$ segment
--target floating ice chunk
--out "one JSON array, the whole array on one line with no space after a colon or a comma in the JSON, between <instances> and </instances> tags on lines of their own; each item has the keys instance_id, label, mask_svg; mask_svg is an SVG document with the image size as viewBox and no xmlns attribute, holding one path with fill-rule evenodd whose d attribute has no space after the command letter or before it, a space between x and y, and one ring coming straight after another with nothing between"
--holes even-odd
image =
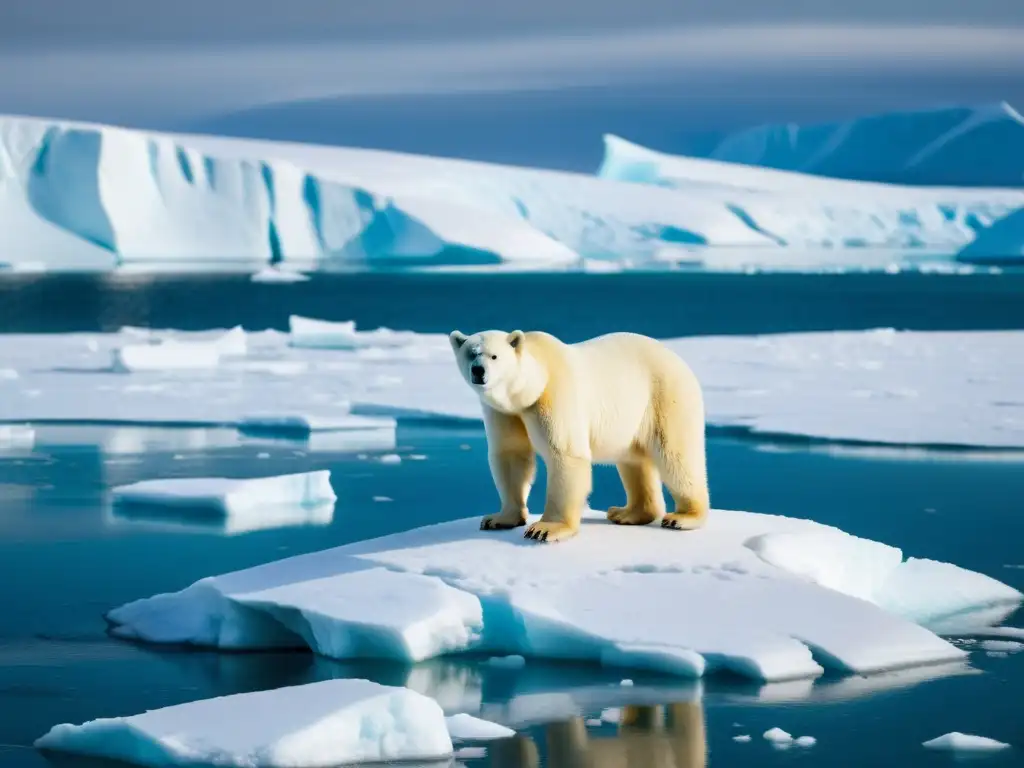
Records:
<instances>
[{"instance_id":1,"label":"floating ice chunk","mask_svg":"<svg viewBox=\"0 0 1024 768\"><path fill-rule=\"evenodd\" d=\"M463 747L455 751L454 756L457 759L480 759L485 757L487 753L486 747Z\"/></svg>"},{"instance_id":2,"label":"floating ice chunk","mask_svg":"<svg viewBox=\"0 0 1024 768\"><path fill-rule=\"evenodd\" d=\"M238 422L238 429L248 432L297 432L306 433L336 431L359 431L377 429L395 429L396 423L394 418L379 416L362 416L349 413L327 414L299 413L267 413L250 414L242 417Z\"/></svg>"},{"instance_id":3,"label":"floating ice chunk","mask_svg":"<svg viewBox=\"0 0 1024 768\"><path fill-rule=\"evenodd\" d=\"M390 454L386 454L379 457L379 461L384 464L398 464L402 462L401 456L397 454L392 453Z\"/></svg>"},{"instance_id":4,"label":"floating ice chunk","mask_svg":"<svg viewBox=\"0 0 1024 768\"><path fill-rule=\"evenodd\" d=\"M775 744L781 745L790 743L793 741L793 737L787 732L778 727L773 727L763 733L763 738Z\"/></svg>"},{"instance_id":5,"label":"floating ice chunk","mask_svg":"<svg viewBox=\"0 0 1024 768\"><path fill-rule=\"evenodd\" d=\"M294 347L355 350L369 348L394 347L403 347L421 343L423 339L421 335L411 331L397 331L386 328L380 328L373 331L357 331L355 321L334 322L292 315L289 319L289 344Z\"/></svg>"},{"instance_id":6,"label":"floating ice chunk","mask_svg":"<svg viewBox=\"0 0 1024 768\"><path fill-rule=\"evenodd\" d=\"M330 525L333 521L335 512L335 502L324 502L313 505L276 504L249 509L242 514L194 514L208 511L202 507L190 509L185 507L150 504L127 503L115 504L109 511L106 522L113 526L126 525L169 532L202 533L230 536L277 528ZM269 458L269 454L260 454L256 458Z\"/></svg>"},{"instance_id":7,"label":"floating ice chunk","mask_svg":"<svg viewBox=\"0 0 1024 768\"><path fill-rule=\"evenodd\" d=\"M114 370L123 372L146 371L173 371L180 370L213 369L220 365L222 353L218 345L202 342L181 342L173 340L166 340L157 344L147 344L125 345L113 350L112 366Z\"/></svg>"},{"instance_id":8,"label":"floating ice chunk","mask_svg":"<svg viewBox=\"0 0 1024 768\"><path fill-rule=\"evenodd\" d=\"M634 685L633 680L629 679L624 679L620 681L620 685L624 687L630 687Z\"/></svg>"},{"instance_id":9,"label":"floating ice chunk","mask_svg":"<svg viewBox=\"0 0 1024 768\"><path fill-rule=\"evenodd\" d=\"M34 447L36 435L35 429L26 425L8 424L0 424L0 450L9 451L29 451Z\"/></svg>"},{"instance_id":10,"label":"floating ice chunk","mask_svg":"<svg viewBox=\"0 0 1024 768\"><path fill-rule=\"evenodd\" d=\"M336 679L304 685L219 697L153 710L134 716L97 719L80 725L60 724L34 742L37 748L108 758L159 768L167 766L205 764L243 768L308 768L368 762L446 758L454 752L442 709L434 700L409 689L392 687L357 679Z\"/></svg>"},{"instance_id":11,"label":"floating ice chunk","mask_svg":"<svg viewBox=\"0 0 1024 768\"><path fill-rule=\"evenodd\" d=\"M474 717L464 712L445 718L450 736L457 740L490 740L510 737L515 735L515 731L502 725Z\"/></svg>"},{"instance_id":12,"label":"floating ice chunk","mask_svg":"<svg viewBox=\"0 0 1024 768\"><path fill-rule=\"evenodd\" d=\"M1014 653L1024 650L1024 643L1015 641L999 640L985 640L978 645L982 650L999 652Z\"/></svg>"},{"instance_id":13,"label":"floating ice chunk","mask_svg":"<svg viewBox=\"0 0 1024 768\"><path fill-rule=\"evenodd\" d=\"M808 747L812 746L816 744L816 737L808 736L804 735L806 736L801 736L795 739L795 744L802 747Z\"/></svg>"},{"instance_id":14,"label":"floating ice chunk","mask_svg":"<svg viewBox=\"0 0 1024 768\"><path fill-rule=\"evenodd\" d=\"M113 498L116 503L196 508L208 508L228 516L243 514L255 509L278 505L316 506L337 500L330 482L330 470L320 471L247 479L209 478L180 478L147 480L113 488Z\"/></svg>"},{"instance_id":15,"label":"floating ice chunk","mask_svg":"<svg viewBox=\"0 0 1024 768\"><path fill-rule=\"evenodd\" d=\"M751 736L744 734L740 734L732 737L733 741L741 743L747 743L751 741Z\"/></svg>"},{"instance_id":16,"label":"floating ice chunk","mask_svg":"<svg viewBox=\"0 0 1024 768\"><path fill-rule=\"evenodd\" d=\"M890 578L880 590L868 589L854 578L854 568L863 566L865 584L878 584L875 557L859 552L857 542L872 552L883 546L807 520L715 509L705 527L680 537L653 525L628 531L607 523L603 514L588 510L580 536L558 547L531 546L518 531L480 532L478 518L463 519L281 561L204 580L180 592L129 603L108 616L130 636L158 641L170 635L200 645L223 646L225 636L235 645L261 647L262 637L247 637L253 626L276 642L265 627L272 623L317 653L336 658L380 656L406 660L465 650L585 660L658 669L693 676L724 668L765 682L816 677L827 667L844 672L867 673L966 658L966 653L905 617L945 612L942 593L905 591ZM840 541L821 548L842 578L825 578L832 588L813 582L806 573L827 574L820 566L802 557L791 572L785 562L767 563L755 550L783 553L765 537L804 532L814 541L831 534ZM688 606L681 615L664 611L665 595ZM948 586L958 610L967 600L954 579ZM899 609L887 611L862 596L871 593ZM1005 587L998 598L1018 605L1020 594ZM987 587L978 599L989 603L994 593Z\"/></svg>"},{"instance_id":17,"label":"floating ice chunk","mask_svg":"<svg viewBox=\"0 0 1024 768\"><path fill-rule=\"evenodd\" d=\"M300 272L274 267L269 267L253 274L250 279L252 282L261 283L290 283L307 281L311 278Z\"/></svg>"},{"instance_id":18,"label":"floating ice chunk","mask_svg":"<svg viewBox=\"0 0 1024 768\"><path fill-rule=\"evenodd\" d=\"M951 732L924 742L923 746L930 749L937 749L953 751L972 751L977 752L1002 750L1010 747L1010 745L987 737L967 734L959 732Z\"/></svg>"}]
</instances>

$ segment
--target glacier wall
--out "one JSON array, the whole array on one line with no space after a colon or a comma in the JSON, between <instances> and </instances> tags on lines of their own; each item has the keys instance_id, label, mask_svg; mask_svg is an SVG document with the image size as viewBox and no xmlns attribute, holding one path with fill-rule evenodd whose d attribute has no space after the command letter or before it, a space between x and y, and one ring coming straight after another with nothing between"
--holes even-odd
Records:
<instances>
[{"instance_id":1,"label":"glacier wall","mask_svg":"<svg viewBox=\"0 0 1024 768\"><path fill-rule=\"evenodd\" d=\"M768 255L790 249L918 249L953 254L971 245L977 233L1024 206L1024 189L928 189L832 180L803 174L663 154L608 136L605 163L597 176L366 150L208 136L161 134L108 126L19 117L0 117L0 262L27 261L83 268L166 265L186 269L201 264L234 264L253 269L278 261L301 268L400 268L455 265L549 269L577 268L594 259L629 267L679 258L675 254L723 248Z\"/></svg>"}]
</instances>

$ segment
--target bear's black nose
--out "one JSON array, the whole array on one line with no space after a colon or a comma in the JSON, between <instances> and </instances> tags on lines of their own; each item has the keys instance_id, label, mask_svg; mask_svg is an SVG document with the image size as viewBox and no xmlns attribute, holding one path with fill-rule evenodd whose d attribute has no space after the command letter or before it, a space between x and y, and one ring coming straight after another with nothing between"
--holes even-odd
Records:
<instances>
[{"instance_id":1,"label":"bear's black nose","mask_svg":"<svg viewBox=\"0 0 1024 768\"><path fill-rule=\"evenodd\" d=\"M475 383L483 383L485 372L484 367L479 365L472 365L470 371L472 378Z\"/></svg>"}]
</instances>

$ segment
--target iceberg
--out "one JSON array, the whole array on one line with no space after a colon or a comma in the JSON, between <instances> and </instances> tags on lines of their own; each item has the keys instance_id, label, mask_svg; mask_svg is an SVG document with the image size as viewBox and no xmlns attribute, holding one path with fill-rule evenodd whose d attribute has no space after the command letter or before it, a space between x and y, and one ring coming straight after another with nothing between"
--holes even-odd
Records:
<instances>
[{"instance_id":1,"label":"iceberg","mask_svg":"<svg viewBox=\"0 0 1024 768\"><path fill-rule=\"evenodd\" d=\"M645 668L690 679L723 669L764 682L818 677L826 670L861 674L962 659L966 654L927 628L929 617L992 624L1018 607L1024 595L992 578L950 567L920 567L896 549L807 520L716 509L705 528L679 536L655 526L626 529L607 523L603 514L588 511L580 536L557 547L531 545L518 531L481 532L478 518L465 519L308 554L201 580L179 592L141 599L114 609L107 616L117 636L158 643L183 643L225 649L304 647L334 659L380 657L410 661L469 651L600 662L607 666Z\"/></svg>"},{"instance_id":2,"label":"iceberg","mask_svg":"<svg viewBox=\"0 0 1024 768\"><path fill-rule=\"evenodd\" d=\"M1024 118L1006 102L970 106L959 106L884 113L859 117L840 122L803 125L794 123L760 126L735 132L688 148L688 153L719 160L847 179L917 185L976 187L1020 187L1024 182Z\"/></svg>"},{"instance_id":3,"label":"iceberg","mask_svg":"<svg viewBox=\"0 0 1024 768\"><path fill-rule=\"evenodd\" d=\"M266 277L268 267L283 273L314 269L415 269L432 268L593 269L595 264L658 265L657 255L670 247L747 247L769 254L779 248L912 247L954 253L972 241L974 232L1022 205L1021 190L946 190L940 198L917 189L895 189L877 200L872 186L822 197L813 176L790 174L785 184L796 185L788 194L747 186L744 167L719 162L706 167L712 178L678 178L671 184L635 184L635 173L590 175L387 152L224 137L149 132L104 125L0 115L0 249L19 263L60 261L61 268L193 269L205 263L231 264Z\"/></svg>"},{"instance_id":4,"label":"iceberg","mask_svg":"<svg viewBox=\"0 0 1024 768\"><path fill-rule=\"evenodd\" d=\"M157 506L196 509L207 509L225 516L243 515L277 505L312 507L335 501L337 497L330 483L330 470L321 470L311 472L247 479L215 478L177 478L146 480L116 487L111 492L115 504Z\"/></svg>"},{"instance_id":5,"label":"iceberg","mask_svg":"<svg viewBox=\"0 0 1024 768\"><path fill-rule=\"evenodd\" d=\"M453 748L441 707L432 699L409 689L386 686L360 679L337 679L303 685L225 696L161 708L129 717L100 718L80 725L58 724L34 743L38 749L66 752L125 761L153 768L206 764L236 768L319 768L334 765L405 760L436 760L451 757Z\"/></svg>"}]
</instances>

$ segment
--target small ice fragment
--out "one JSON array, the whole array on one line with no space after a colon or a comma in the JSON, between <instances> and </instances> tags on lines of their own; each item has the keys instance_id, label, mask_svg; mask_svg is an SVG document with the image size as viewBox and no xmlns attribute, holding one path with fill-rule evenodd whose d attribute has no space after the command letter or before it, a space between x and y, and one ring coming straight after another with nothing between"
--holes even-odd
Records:
<instances>
[{"instance_id":1,"label":"small ice fragment","mask_svg":"<svg viewBox=\"0 0 1024 768\"><path fill-rule=\"evenodd\" d=\"M505 726L475 717L465 713L461 713L446 718L446 722L450 736L454 739L463 740L487 740L505 738L515 735L515 731Z\"/></svg>"},{"instance_id":2,"label":"small ice fragment","mask_svg":"<svg viewBox=\"0 0 1024 768\"><path fill-rule=\"evenodd\" d=\"M270 454L266 452L261 452L257 454L256 458L259 459L268 459L270 458Z\"/></svg>"},{"instance_id":3,"label":"small ice fragment","mask_svg":"<svg viewBox=\"0 0 1024 768\"><path fill-rule=\"evenodd\" d=\"M626 687L633 686L634 682L630 679L624 679L620 681L620 685Z\"/></svg>"},{"instance_id":4,"label":"small ice fragment","mask_svg":"<svg viewBox=\"0 0 1024 768\"><path fill-rule=\"evenodd\" d=\"M275 267L269 267L251 275L250 281L256 283L290 283L307 281L311 278L300 272L286 270Z\"/></svg>"},{"instance_id":5,"label":"small ice fragment","mask_svg":"<svg viewBox=\"0 0 1024 768\"><path fill-rule=\"evenodd\" d=\"M458 759L477 759L484 758L487 753L486 748L482 747L462 747L454 752L454 757Z\"/></svg>"},{"instance_id":6,"label":"small ice fragment","mask_svg":"<svg viewBox=\"0 0 1024 768\"><path fill-rule=\"evenodd\" d=\"M778 727L774 727L764 732L763 738L776 744L788 744L793 741L793 737L787 732Z\"/></svg>"},{"instance_id":7,"label":"small ice fragment","mask_svg":"<svg viewBox=\"0 0 1024 768\"><path fill-rule=\"evenodd\" d=\"M428 456L421 454L410 454L406 457L410 460L419 461L426 460Z\"/></svg>"},{"instance_id":8,"label":"small ice fragment","mask_svg":"<svg viewBox=\"0 0 1024 768\"><path fill-rule=\"evenodd\" d=\"M751 735L741 734L732 737L733 741L742 743L746 743L751 741Z\"/></svg>"},{"instance_id":9,"label":"small ice fragment","mask_svg":"<svg viewBox=\"0 0 1024 768\"><path fill-rule=\"evenodd\" d=\"M798 746L807 747L813 746L816 742L816 738L811 736L801 736L796 739L795 742Z\"/></svg>"},{"instance_id":10,"label":"small ice fragment","mask_svg":"<svg viewBox=\"0 0 1024 768\"><path fill-rule=\"evenodd\" d=\"M950 732L923 743L923 747L931 749L940 749L956 751L994 751L1007 748L1011 745L986 737L967 734L959 732Z\"/></svg>"},{"instance_id":11,"label":"small ice fragment","mask_svg":"<svg viewBox=\"0 0 1024 768\"><path fill-rule=\"evenodd\" d=\"M984 640L978 645L982 650L993 652L1004 652L1015 653L1024 649L1024 643L1014 641L994 640Z\"/></svg>"},{"instance_id":12,"label":"small ice fragment","mask_svg":"<svg viewBox=\"0 0 1024 768\"><path fill-rule=\"evenodd\" d=\"M379 462L386 464L398 464L402 461L401 457L397 454L385 454L379 457Z\"/></svg>"},{"instance_id":13,"label":"small ice fragment","mask_svg":"<svg viewBox=\"0 0 1024 768\"><path fill-rule=\"evenodd\" d=\"M374 502L390 502L394 500L390 497L382 496L374 496L373 499Z\"/></svg>"}]
</instances>

